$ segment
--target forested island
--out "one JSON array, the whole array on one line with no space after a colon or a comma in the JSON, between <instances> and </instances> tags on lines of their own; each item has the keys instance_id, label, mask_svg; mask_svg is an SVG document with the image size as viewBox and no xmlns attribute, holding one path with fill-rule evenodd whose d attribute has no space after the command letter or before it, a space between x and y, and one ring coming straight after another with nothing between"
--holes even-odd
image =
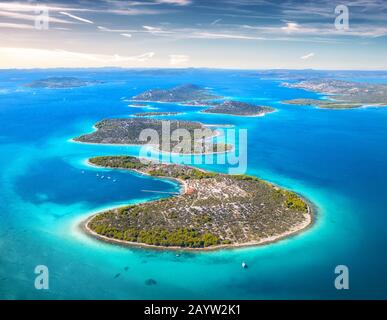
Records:
<instances>
[{"instance_id":1,"label":"forested island","mask_svg":"<svg viewBox=\"0 0 387 320\"><path fill-rule=\"evenodd\" d=\"M210 139L217 135L216 131L206 127L199 122L171 120L166 121L140 117L138 118L106 119L99 122L95 125L96 131L81 136L74 139L74 141L86 143L126 145L150 145L161 151L182 154L198 154L223 153L231 150L232 146L221 143L212 143ZM154 130L158 137L158 141L144 140L139 139L141 134L145 130ZM173 137L173 132L178 129L184 129L188 135Z\"/></svg>"},{"instance_id":2,"label":"forested island","mask_svg":"<svg viewBox=\"0 0 387 320\"><path fill-rule=\"evenodd\" d=\"M227 100L222 102L213 102L207 103L213 107L204 110L203 113L223 114L241 116L262 116L268 113L274 112L275 110L274 108L266 106L260 106L238 101Z\"/></svg>"},{"instance_id":3,"label":"forested island","mask_svg":"<svg viewBox=\"0 0 387 320\"><path fill-rule=\"evenodd\" d=\"M36 80L30 83L24 85L24 86L32 88L39 88L56 89L60 89L80 87L89 86L103 83L102 81L94 80L85 80L73 77L48 77L50 78Z\"/></svg>"},{"instance_id":4,"label":"forested island","mask_svg":"<svg viewBox=\"0 0 387 320\"><path fill-rule=\"evenodd\" d=\"M152 89L133 97L132 100L135 101L162 102L168 102L181 103L193 105L201 105L204 101L222 98L222 97L212 94L209 90L193 84L186 84L167 89Z\"/></svg>"},{"instance_id":5,"label":"forested island","mask_svg":"<svg viewBox=\"0 0 387 320\"><path fill-rule=\"evenodd\" d=\"M284 101L282 103L299 105L316 106L320 108L331 109L349 109L358 108L364 106L387 106L387 84L369 83L323 79L321 80L309 80L292 83L283 83L282 85L289 88L295 88L302 89L327 95L329 99L319 100L321 99L296 99Z\"/></svg>"},{"instance_id":6,"label":"forested island","mask_svg":"<svg viewBox=\"0 0 387 320\"><path fill-rule=\"evenodd\" d=\"M187 84L171 88L172 89L154 89L146 91L132 98L135 101L162 102L171 102L192 106L203 106L210 107L201 112L207 113L232 115L241 116L261 116L275 111L275 109L267 106L258 106L253 104L231 100L222 100L224 97L212 94L208 89L199 87L199 86L191 84Z\"/></svg>"},{"instance_id":7,"label":"forested island","mask_svg":"<svg viewBox=\"0 0 387 320\"><path fill-rule=\"evenodd\" d=\"M131 170L158 178L176 179L183 187L182 193L175 196L150 202L113 209L96 215L87 220L83 226L85 231L93 236L105 241L127 245L151 246L157 248L182 249L212 249L256 245L274 241L298 232L308 227L312 221L312 211L306 201L296 194L254 177L243 175L230 175L207 172L191 167L172 164L163 164L127 156L114 156L110 157L98 157L89 159L90 164L101 167Z\"/></svg>"}]
</instances>

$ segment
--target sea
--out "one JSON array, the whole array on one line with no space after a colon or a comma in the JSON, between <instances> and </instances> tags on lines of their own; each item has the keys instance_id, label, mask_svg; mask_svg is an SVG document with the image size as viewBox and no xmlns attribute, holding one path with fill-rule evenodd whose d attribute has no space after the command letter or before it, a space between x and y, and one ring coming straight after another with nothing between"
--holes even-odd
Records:
<instances>
[{"instance_id":1,"label":"sea","mask_svg":"<svg viewBox=\"0 0 387 320\"><path fill-rule=\"evenodd\" d=\"M283 81L295 81L296 77L313 77L313 71L286 72L286 78L277 71L271 73L261 70L157 69L35 69L29 70L0 70L0 299L314 299L387 299L387 107L373 107L344 110L328 110L312 107L283 104L283 100L299 98L323 98L321 94L280 86ZM91 215L109 208L159 199L180 191L180 186L174 182L147 177L124 171L95 168L87 164L87 158L105 155L139 155L139 146L90 145L72 142L72 138L92 132L94 124L103 119L129 117L136 112L174 111L182 114L160 118L196 121L222 128L225 124L247 131L247 174L256 176L298 193L315 205L314 223L310 228L291 237L264 246L203 252L182 252L122 247L98 241L83 233L79 225ZM216 94L231 99L273 107L278 111L261 117L245 117L201 113L202 108L169 103L150 103L140 108L129 107L131 97L151 88L168 88L183 84L193 84L208 88ZM89 86L63 89L29 88L25 84L50 77L72 77L103 82ZM339 72L336 78L362 82L387 83L387 72ZM335 284L337 266L346 266L349 289L339 290ZM40 290L36 285L38 266L47 266L49 290ZM227 172L229 164L197 164L214 172ZM245 269L241 268L242 261L249 266Z\"/></svg>"}]
</instances>

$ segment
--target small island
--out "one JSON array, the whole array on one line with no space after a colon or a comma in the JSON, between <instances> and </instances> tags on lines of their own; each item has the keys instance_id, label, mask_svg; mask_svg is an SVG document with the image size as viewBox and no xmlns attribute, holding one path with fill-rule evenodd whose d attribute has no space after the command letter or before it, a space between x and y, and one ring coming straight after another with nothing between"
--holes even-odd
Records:
<instances>
[{"instance_id":1,"label":"small island","mask_svg":"<svg viewBox=\"0 0 387 320\"><path fill-rule=\"evenodd\" d=\"M243 116L264 116L265 114L274 112L275 110L274 108L266 106L260 106L242 102L236 101L227 100L222 102L210 102L209 105L214 106L203 111L203 113L224 114L228 115Z\"/></svg>"},{"instance_id":2,"label":"small island","mask_svg":"<svg viewBox=\"0 0 387 320\"><path fill-rule=\"evenodd\" d=\"M52 77L44 79L36 80L30 83L24 85L25 87L36 88L58 89L62 89L80 87L89 86L103 83L102 81L94 80L86 80L80 79L73 77Z\"/></svg>"},{"instance_id":3,"label":"small island","mask_svg":"<svg viewBox=\"0 0 387 320\"><path fill-rule=\"evenodd\" d=\"M231 150L233 146L222 143L212 143L211 139L218 135L216 131L204 126L203 124L196 122L172 120L160 120L143 117L137 118L107 119L99 122L95 125L96 131L78 137L72 140L77 142L99 144L128 145L149 145L160 151L164 152L182 154L200 154L223 153ZM153 130L161 141L153 142L149 140L141 140L140 135L145 130ZM173 132L179 129L184 129L189 136L181 136L173 137ZM162 141L163 133L167 140L169 141Z\"/></svg>"},{"instance_id":4,"label":"small island","mask_svg":"<svg viewBox=\"0 0 387 320\"><path fill-rule=\"evenodd\" d=\"M315 106L319 108L326 109L349 109L358 108L364 105L357 103L349 103L331 100L307 99L293 99L291 100L282 101L282 103L287 104L294 105L311 106Z\"/></svg>"},{"instance_id":5,"label":"small island","mask_svg":"<svg viewBox=\"0 0 387 320\"><path fill-rule=\"evenodd\" d=\"M180 112L142 112L144 113L139 113L133 114L133 116L138 117L145 117L162 116L170 116L183 114Z\"/></svg>"},{"instance_id":6,"label":"small island","mask_svg":"<svg viewBox=\"0 0 387 320\"><path fill-rule=\"evenodd\" d=\"M327 95L329 99L296 99L283 101L283 103L287 104L311 106L315 106L326 109L351 109L366 106L387 106L387 85L385 84L364 83L349 81L323 79L321 80L309 80L292 83L283 83L282 86L292 88L302 89Z\"/></svg>"},{"instance_id":7,"label":"small island","mask_svg":"<svg viewBox=\"0 0 387 320\"><path fill-rule=\"evenodd\" d=\"M199 87L199 86L191 84L187 84L167 89L155 89L149 90L137 96L133 97L133 101L165 102L177 103L188 106L206 106L210 108L204 110L203 113L222 114L240 116L261 116L275 111L275 109L267 106L259 106L244 102L229 100L221 100L225 97L213 95L208 89Z\"/></svg>"},{"instance_id":8,"label":"small island","mask_svg":"<svg viewBox=\"0 0 387 320\"><path fill-rule=\"evenodd\" d=\"M196 85L190 84L186 84L168 89L152 89L133 97L132 100L135 101L160 102L165 102L186 104L191 105L202 105L204 101L222 98L211 93L209 90Z\"/></svg>"},{"instance_id":9,"label":"small island","mask_svg":"<svg viewBox=\"0 0 387 320\"><path fill-rule=\"evenodd\" d=\"M114 209L94 215L83 224L83 229L92 236L104 241L132 246L141 246L154 248L204 250L259 245L275 241L297 233L312 225L312 207L298 195L252 176L219 174L200 170L192 167L173 164L163 164L127 156L113 156L111 157L98 157L89 159L90 164L104 168L125 169L159 178L174 179L182 185L182 194L163 199Z\"/></svg>"}]
</instances>

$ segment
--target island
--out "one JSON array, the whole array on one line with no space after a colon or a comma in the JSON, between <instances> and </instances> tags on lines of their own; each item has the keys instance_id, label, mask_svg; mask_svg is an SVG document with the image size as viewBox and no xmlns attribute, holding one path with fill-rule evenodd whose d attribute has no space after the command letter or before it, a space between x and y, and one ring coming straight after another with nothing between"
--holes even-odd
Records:
<instances>
[{"instance_id":1,"label":"island","mask_svg":"<svg viewBox=\"0 0 387 320\"><path fill-rule=\"evenodd\" d=\"M30 83L24 85L25 87L36 88L59 89L71 88L89 86L103 83L102 81L94 80L85 80L73 77L51 77L44 79L36 80Z\"/></svg>"},{"instance_id":2,"label":"island","mask_svg":"<svg viewBox=\"0 0 387 320\"><path fill-rule=\"evenodd\" d=\"M209 105L214 106L203 111L203 113L224 114L228 115L243 116L264 116L265 114L274 112L275 110L274 108L266 106L260 106L248 103L230 100L226 100L222 102L210 102Z\"/></svg>"},{"instance_id":3,"label":"island","mask_svg":"<svg viewBox=\"0 0 387 320\"><path fill-rule=\"evenodd\" d=\"M96 131L72 139L77 142L99 144L128 145L149 145L158 150L164 152L182 154L200 154L223 153L231 150L233 146L222 143L214 143L210 140L219 134L218 132L209 128L198 122L171 120L159 120L142 117L136 118L127 118L109 119L103 120L95 124ZM150 139L140 139L141 132L152 130L159 139L155 142ZM181 136L177 129L184 129L187 135ZM179 133L176 137L173 137L174 132Z\"/></svg>"},{"instance_id":4,"label":"island","mask_svg":"<svg viewBox=\"0 0 387 320\"><path fill-rule=\"evenodd\" d=\"M164 102L179 103L191 105L202 105L205 101L217 99L222 98L211 93L208 89L192 84L186 84L167 89L152 89L133 97L132 100L135 101L160 102Z\"/></svg>"},{"instance_id":5,"label":"island","mask_svg":"<svg viewBox=\"0 0 387 320\"><path fill-rule=\"evenodd\" d=\"M351 109L366 106L387 106L387 84L367 83L348 81L323 79L321 80L309 80L292 83L283 83L282 86L292 88L302 89L327 95L329 99L296 99L283 101L283 103L288 104L312 106L316 106L320 108L331 109Z\"/></svg>"},{"instance_id":6,"label":"island","mask_svg":"<svg viewBox=\"0 0 387 320\"><path fill-rule=\"evenodd\" d=\"M133 114L133 116L138 117L145 117L162 116L166 116L179 115L183 113L179 112L144 112L142 113L137 113Z\"/></svg>"},{"instance_id":7,"label":"island","mask_svg":"<svg viewBox=\"0 0 387 320\"><path fill-rule=\"evenodd\" d=\"M133 97L133 101L164 102L177 103L188 106L204 106L211 107L201 112L207 113L232 115L241 116L261 116L275 111L275 109L267 106L259 106L244 102L229 100L221 100L225 97L213 95L208 89L192 84L186 84L168 89L155 89L149 90L137 96Z\"/></svg>"},{"instance_id":8,"label":"island","mask_svg":"<svg viewBox=\"0 0 387 320\"><path fill-rule=\"evenodd\" d=\"M149 160L126 156L103 156L89 159L89 163L94 166L116 169L125 169L163 179L175 179L182 187L182 192L177 195L150 202L122 207L96 214L83 223L83 229L90 235L104 241L126 245L170 249L213 250L213 249L260 245L287 237L307 228L311 225L313 216L312 207L301 197L295 193L281 188L252 176L242 175L229 175L204 171L196 168L174 164L157 163Z\"/></svg>"}]
</instances>

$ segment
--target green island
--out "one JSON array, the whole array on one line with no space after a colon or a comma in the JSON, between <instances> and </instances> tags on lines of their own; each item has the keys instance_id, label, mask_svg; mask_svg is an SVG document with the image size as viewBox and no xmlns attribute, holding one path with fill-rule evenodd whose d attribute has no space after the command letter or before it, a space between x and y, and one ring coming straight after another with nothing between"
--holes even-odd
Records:
<instances>
[{"instance_id":1,"label":"green island","mask_svg":"<svg viewBox=\"0 0 387 320\"><path fill-rule=\"evenodd\" d=\"M223 114L241 116L262 116L268 113L274 112L275 110L274 108L266 106L260 106L238 101L227 100L222 102L211 102L207 104L213 106L213 107L206 109L202 112L204 113Z\"/></svg>"},{"instance_id":2,"label":"green island","mask_svg":"<svg viewBox=\"0 0 387 320\"><path fill-rule=\"evenodd\" d=\"M203 113L223 114L241 116L262 116L268 113L275 112L274 108L266 106L259 106L252 104L238 101L228 100L220 100L225 97L213 95L208 89L199 87L199 86L191 84L186 84L168 89L152 89L133 97L133 101L164 102L178 103L189 106L206 106L210 108L204 110Z\"/></svg>"},{"instance_id":3,"label":"green island","mask_svg":"<svg viewBox=\"0 0 387 320\"><path fill-rule=\"evenodd\" d=\"M58 89L71 88L89 86L97 84L102 84L103 82L102 81L94 80L86 80L80 79L73 77L51 77L44 79L36 80L30 83L24 85L25 87L36 88Z\"/></svg>"},{"instance_id":4,"label":"green island","mask_svg":"<svg viewBox=\"0 0 387 320\"><path fill-rule=\"evenodd\" d=\"M128 245L150 246L156 248L206 250L258 245L278 240L296 233L310 226L312 222L312 210L306 201L296 194L254 177L245 175L231 175L208 172L191 167L173 164L163 164L128 156L106 156L89 159L89 163L95 166L117 169L126 169L154 177L177 180L183 187L182 194L150 202L113 209L94 215L83 224L84 231L101 240Z\"/></svg>"},{"instance_id":5,"label":"green island","mask_svg":"<svg viewBox=\"0 0 387 320\"><path fill-rule=\"evenodd\" d=\"M304 89L305 90L325 94L330 98L325 100L315 99L296 99L283 101L283 103L297 105L316 106L320 108L331 109L351 109L366 106L387 106L387 84L364 83L349 81L323 79L321 80L307 80L294 83L283 83L282 86L290 88Z\"/></svg>"},{"instance_id":6,"label":"green island","mask_svg":"<svg viewBox=\"0 0 387 320\"><path fill-rule=\"evenodd\" d=\"M144 112L142 113L137 113L133 114L133 116L138 117L145 117L162 116L166 116L179 115L183 113L179 112Z\"/></svg>"},{"instance_id":7,"label":"green island","mask_svg":"<svg viewBox=\"0 0 387 320\"><path fill-rule=\"evenodd\" d=\"M141 117L137 118L107 119L99 122L95 125L96 131L77 137L72 140L83 143L104 144L127 145L150 145L160 151L181 154L199 154L222 153L232 150L232 146L224 143L214 143L210 140L217 135L217 131L207 128L202 124L197 122L170 120L160 120ZM140 140L140 135L145 130L152 130L159 137L158 141L153 141L149 139ZM188 136L179 135L173 139L173 132L179 129L184 129ZM164 136L166 141L162 140Z\"/></svg>"},{"instance_id":8,"label":"green island","mask_svg":"<svg viewBox=\"0 0 387 320\"><path fill-rule=\"evenodd\" d=\"M222 97L212 94L209 90L193 84L186 84L167 89L152 89L144 92L132 98L133 101L163 102L180 103L188 104L193 105L202 105L204 101L222 98Z\"/></svg>"}]
</instances>

